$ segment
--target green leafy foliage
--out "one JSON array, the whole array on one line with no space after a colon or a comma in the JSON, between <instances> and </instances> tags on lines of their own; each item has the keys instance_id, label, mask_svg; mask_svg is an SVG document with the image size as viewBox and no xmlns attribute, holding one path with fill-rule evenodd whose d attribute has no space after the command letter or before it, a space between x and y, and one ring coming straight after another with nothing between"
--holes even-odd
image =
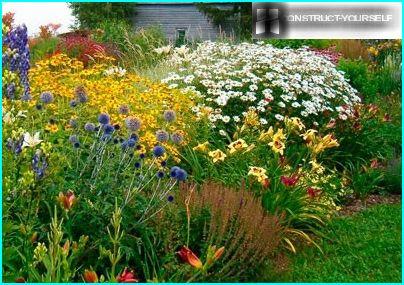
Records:
<instances>
[{"instance_id":1,"label":"green leafy foliage","mask_svg":"<svg viewBox=\"0 0 404 285\"><path fill-rule=\"evenodd\" d=\"M135 3L121 2L70 2L69 5L72 11L73 16L75 16L77 20L76 25L77 27L87 29L93 29L98 28L98 24L106 20L122 20L128 23L131 23L131 19L134 14L135 10Z\"/></svg>"},{"instance_id":2,"label":"green leafy foliage","mask_svg":"<svg viewBox=\"0 0 404 285\"><path fill-rule=\"evenodd\" d=\"M323 49L329 47L333 44L333 40L321 39L287 39L289 40L281 39L268 39L270 40L265 40L265 42L274 46L274 47L281 48L285 48L287 47L295 49L300 48L304 46L307 46L313 48Z\"/></svg>"},{"instance_id":3,"label":"green leafy foliage","mask_svg":"<svg viewBox=\"0 0 404 285\"><path fill-rule=\"evenodd\" d=\"M401 283L402 278L401 265L401 205L377 205L351 217L342 217L334 220L325 231L327 238L322 239L319 243L323 250L324 254L320 253L316 248L307 248L296 255L290 257L290 269L274 273L266 278L274 282L334 282L338 280L338 282L388 282Z\"/></svg>"}]
</instances>

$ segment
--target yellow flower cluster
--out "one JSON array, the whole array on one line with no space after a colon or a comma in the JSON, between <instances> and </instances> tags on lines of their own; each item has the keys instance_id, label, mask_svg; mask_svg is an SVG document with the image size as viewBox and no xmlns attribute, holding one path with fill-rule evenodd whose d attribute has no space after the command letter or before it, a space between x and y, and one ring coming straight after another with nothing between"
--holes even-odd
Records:
<instances>
[{"instance_id":1,"label":"yellow flower cluster","mask_svg":"<svg viewBox=\"0 0 404 285\"><path fill-rule=\"evenodd\" d=\"M319 136L316 135L317 131L312 129L305 131L307 132L301 135L306 142L306 143L308 147L311 151L314 156L322 152L326 149L329 148L338 147L339 145L338 141L334 138L332 134L328 134L323 137Z\"/></svg>"},{"instance_id":2,"label":"yellow flower cluster","mask_svg":"<svg viewBox=\"0 0 404 285\"><path fill-rule=\"evenodd\" d=\"M44 59L36 63L30 71L30 77L31 91L34 99L32 104L36 104L39 95L45 91L50 91L55 98L55 103L47 106L47 110L52 109L50 105L62 104L66 109L69 101L75 98L75 88L79 86L83 87L89 99L85 110L81 110L86 116L105 112L110 115L112 123L122 123L124 119L130 116L139 118L142 123L141 130L141 142L149 148L156 144L155 132L160 129L164 129L170 133L179 132L185 135L188 122L193 119L190 109L193 105L192 96L175 89L169 89L166 85L152 81L133 73L116 74L107 71L111 69L111 64L104 60L85 69L82 63L63 54L57 54L48 59ZM176 111L176 121L169 124L165 123L162 116L163 112L168 109ZM129 111L123 114L118 111L123 104L127 106ZM177 153L175 147L166 145L167 151L171 153ZM46 126L51 131L56 131L55 126ZM59 105L54 112L62 112ZM183 144L187 141L185 136Z\"/></svg>"},{"instance_id":3,"label":"yellow flower cluster","mask_svg":"<svg viewBox=\"0 0 404 285\"><path fill-rule=\"evenodd\" d=\"M401 39L396 39L392 40L389 40L382 42L375 46L372 46L368 48L368 52L369 52L371 56L377 57L381 52L388 50L396 51L400 51L401 49Z\"/></svg>"},{"instance_id":4,"label":"yellow flower cluster","mask_svg":"<svg viewBox=\"0 0 404 285\"><path fill-rule=\"evenodd\" d=\"M253 176L256 177L257 181L262 184L265 184L268 178L268 177L266 174L266 169L259 167L250 167L250 169L248 173L249 176Z\"/></svg>"}]
</instances>

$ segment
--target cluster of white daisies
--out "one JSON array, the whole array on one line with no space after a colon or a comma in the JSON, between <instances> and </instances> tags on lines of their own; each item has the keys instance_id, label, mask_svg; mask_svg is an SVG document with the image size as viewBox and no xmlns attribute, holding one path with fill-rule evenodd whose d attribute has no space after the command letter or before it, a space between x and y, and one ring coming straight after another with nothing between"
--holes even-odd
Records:
<instances>
[{"instance_id":1,"label":"cluster of white daisies","mask_svg":"<svg viewBox=\"0 0 404 285\"><path fill-rule=\"evenodd\" d=\"M208 111L210 120L215 126L219 123L237 123L251 110L259 114L261 124L265 125L276 120L282 121L286 115L300 117L305 121L316 125L325 112L331 115L329 119L338 117L344 121L351 115L353 104L360 102L360 98L344 77L343 73L337 70L334 64L324 57L317 55L313 52L304 48L296 50L290 49L279 49L263 43L245 43L239 44L217 43L208 41L199 44L194 50L174 49L168 59L168 63L176 68L177 72L170 73L162 82L167 83L170 88L181 88L187 92L191 90L204 100L192 109L199 117Z\"/></svg>"}]
</instances>

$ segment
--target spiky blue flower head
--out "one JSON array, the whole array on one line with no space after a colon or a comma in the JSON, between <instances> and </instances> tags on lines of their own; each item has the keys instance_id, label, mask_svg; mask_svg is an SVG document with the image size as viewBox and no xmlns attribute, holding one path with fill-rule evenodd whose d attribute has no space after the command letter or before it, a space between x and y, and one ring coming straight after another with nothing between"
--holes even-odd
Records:
<instances>
[{"instance_id":1,"label":"spiky blue flower head","mask_svg":"<svg viewBox=\"0 0 404 285\"><path fill-rule=\"evenodd\" d=\"M128 145L128 141L125 141L121 143L122 150L123 149L127 149Z\"/></svg>"},{"instance_id":2,"label":"spiky blue flower head","mask_svg":"<svg viewBox=\"0 0 404 285\"><path fill-rule=\"evenodd\" d=\"M14 99L15 97L16 87L14 83L9 83L11 84L7 84L6 91L6 97L9 99Z\"/></svg>"},{"instance_id":3,"label":"spiky blue flower head","mask_svg":"<svg viewBox=\"0 0 404 285\"><path fill-rule=\"evenodd\" d=\"M80 142L76 142L73 144L74 148L80 148Z\"/></svg>"},{"instance_id":4,"label":"spiky blue flower head","mask_svg":"<svg viewBox=\"0 0 404 285\"><path fill-rule=\"evenodd\" d=\"M112 134L115 130L115 129L112 125L108 124L104 124L103 126L104 134L108 134L108 135Z\"/></svg>"},{"instance_id":5,"label":"spiky blue flower head","mask_svg":"<svg viewBox=\"0 0 404 285\"><path fill-rule=\"evenodd\" d=\"M95 125L93 123L89 122L87 122L84 127L84 129L88 132L94 132L95 130Z\"/></svg>"},{"instance_id":6,"label":"spiky blue flower head","mask_svg":"<svg viewBox=\"0 0 404 285\"><path fill-rule=\"evenodd\" d=\"M105 133L101 136L100 140L101 138L101 141L108 142L110 141L112 137L111 134L105 134Z\"/></svg>"},{"instance_id":7,"label":"spiky blue flower head","mask_svg":"<svg viewBox=\"0 0 404 285\"><path fill-rule=\"evenodd\" d=\"M171 203L172 202L174 201L174 197L171 195L170 194L167 198L167 201Z\"/></svg>"},{"instance_id":8,"label":"spiky blue flower head","mask_svg":"<svg viewBox=\"0 0 404 285\"><path fill-rule=\"evenodd\" d=\"M69 138L69 142L74 143L79 142L78 136L73 134L73 136L72 134Z\"/></svg>"},{"instance_id":9,"label":"spiky blue flower head","mask_svg":"<svg viewBox=\"0 0 404 285\"><path fill-rule=\"evenodd\" d=\"M40 101L45 104L49 104L53 102L54 100L54 98L51 92L47 91L43 92L42 92L39 97Z\"/></svg>"},{"instance_id":10,"label":"spiky blue flower head","mask_svg":"<svg viewBox=\"0 0 404 285\"><path fill-rule=\"evenodd\" d=\"M183 135L181 133L177 132L173 133L171 136L171 140L176 144L180 144L183 140Z\"/></svg>"},{"instance_id":11,"label":"spiky blue flower head","mask_svg":"<svg viewBox=\"0 0 404 285\"><path fill-rule=\"evenodd\" d=\"M140 168L141 167L141 163L139 162L135 162L134 167L136 168Z\"/></svg>"},{"instance_id":12,"label":"spiky blue flower head","mask_svg":"<svg viewBox=\"0 0 404 285\"><path fill-rule=\"evenodd\" d=\"M177 170L176 175L176 179L179 181L183 181L187 179L187 173L183 168L182 170L181 168Z\"/></svg>"},{"instance_id":13,"label":"spiky blue flower head","mask_svg":"<svg viewBox=\"0 0 404 285\"><path fill-rule=\"evenodd\" d=\"M139 141L139 137L136 133L132 133L130 136L130 139L132 139L136 141L137 143Z\"/></svg>"},{"instance_id":14,"label":"spiky blue flower head","mask_svg":"<svg viewBox=\"0 0 404 285\"><path fill-rule=\"evenodd\" d=\"M143 153L141 153L139 156L140 159L143 159L147 156Z\"/></svg>"},{"instance_id":15,"label":"spiky blue flower head","mask_svg":"<svg viewBox=\"0 0 404 285\"><path fill-rule=\"evenodd\" d=\"M72 100L69 102L69 106L72 108L76 107L77 105L77 101L76 100Z\"/></svg>"},{"instance_id":16,"label":"spiky blue flower head","mask_svg":"<svg viewBox=\"0 0 404 285\"><path fill-rule=\"evenodd\" d=\"M26 92L26 94L25 92L21 98L22 101L29 101L33 98L32 97L29 92Z\"/></svg>"},{"instance_id":17,"label":"spiky blue flower head","mask_svg":"<svg viewBox=\"0 0 404 285\"><path fill-rule=\"evenodd\" d=\"M176 166L175 166L171 168L170 171L170 175L172 178L176 178L177 176L177 171L181 169L180 168Z\"/></svg>"},{"instance_id":18,"label":"spiky blue flower head","mask_svg":"<svg viewBox=\"0 0 404 285\"><path fill-rule=\"evenodd\" d=\"M175 111L171 110L166 110L163 115L164 119L168 122L172 122L175 121L176 117L176 115Z\"/></svg>"},{"instance_id":19,"label":"spiky blue flower head","mask_svg":"<svg viewBox=\"0 0 404 285\"><path fill-rule=\"evenodd\" d=\"M120 114L126 115L128 114L130 110L128 105L124 104L120 106L119 105L118 112Z\"/></svg>"},{"instance_id":20,"label":"spiky blue flower head","mask_svg":"<svg viewBox=\"0 0 404 285\"><path fill-rule=\"evenodd\" d=\"M79 86L75 88L75 96L78 102L82 103L86 103L88 100L87 92L83 86Z\"/></svg>"},{"instance_id":21,"label":"spiky blue flower head","mask_svg":"<svg viewBox=\"0 0 404 285\"><path fill-rule=\"evenodd\" d=\"M72 128L77 128L78 127L78 123L76 119L70 119L69 124Z\"/></svg>"},{"instance_id":22,"label":"spiky blue flower head","mask_svg":"<svg viewBox=\"0 0 404 285\"><path fill-rule=\"evenodd\" d=\"M156 177L160 179L164 178L165 175L163 171L159 171L156 173Z\"/></svg>"},{"instance_id":23,"label":"spiky blue flower head","mask_svg":"<svg viewBox=\"0 0 404 285\"><path fill-rule=\"evenodd\" d=\"M160 146L155 146L153 149L153 153L155 157L160 157L164 155L165 151L164 147Z\"/></svg>"},{"instance_id":24,"label":"spiky blue flower head","mask_svg":"<svg viewBox=\"0 0 404 285\"><path fill-rule=\"evenodd\" d=\"M132 117L127 117L125 120L126 127L131 131L135 131L139 130L141 126L141 122L138 118Z\"/></svg>"},{"instance_id":25,"label":"spiky blue flower head","mask_svg":"<svg viewBox=\"0 0 404 285\"><path fill-rule=\"evenodd\" d=\"M166 142L169 140L169 136L168 132L167 132L163 130L158 130L156 133L156 137L157 141L161 143Z\"/></svg>"},{"instance_id":26,"label":"spiky blue flower head","mask_svg":"<svg viewBox=\"0 0 404 285\"><path fill-rule=\"evenodd\" d=\"M130 139L129 138L127 142L128 146L128 147L132 148L135 147L136 143L136 140L131 138Z\"/></svg>"},{"instance_id":27,"label":"spiky blue flower head","mask_svg":"<svg viewBox=\"0 0 404 285\"><path fill-rule=\"evenodd\" d=\"M101 124L105 125L109 124L110 120L110 116L109 115L105 113L101 113L98 117L98 122Z\"/></svg>"}]
</instances>

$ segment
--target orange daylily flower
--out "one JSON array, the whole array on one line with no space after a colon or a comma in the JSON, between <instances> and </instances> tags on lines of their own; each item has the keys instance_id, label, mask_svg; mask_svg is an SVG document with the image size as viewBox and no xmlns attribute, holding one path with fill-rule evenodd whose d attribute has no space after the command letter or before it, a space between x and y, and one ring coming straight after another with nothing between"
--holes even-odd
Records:
<instances>
[{"instance_id":1,"label":"orange daylily flower","mask_svg":"<svg viewBox=\"0 0 404 285\"><path fill-rule=\"evenodd\" d=\"M203 267L203 265L199 258L188 248L189 247L184 246L177 252L177 254L182 261L189 264L194 267L199 269Z\"/></svg>"}]
</instances>

